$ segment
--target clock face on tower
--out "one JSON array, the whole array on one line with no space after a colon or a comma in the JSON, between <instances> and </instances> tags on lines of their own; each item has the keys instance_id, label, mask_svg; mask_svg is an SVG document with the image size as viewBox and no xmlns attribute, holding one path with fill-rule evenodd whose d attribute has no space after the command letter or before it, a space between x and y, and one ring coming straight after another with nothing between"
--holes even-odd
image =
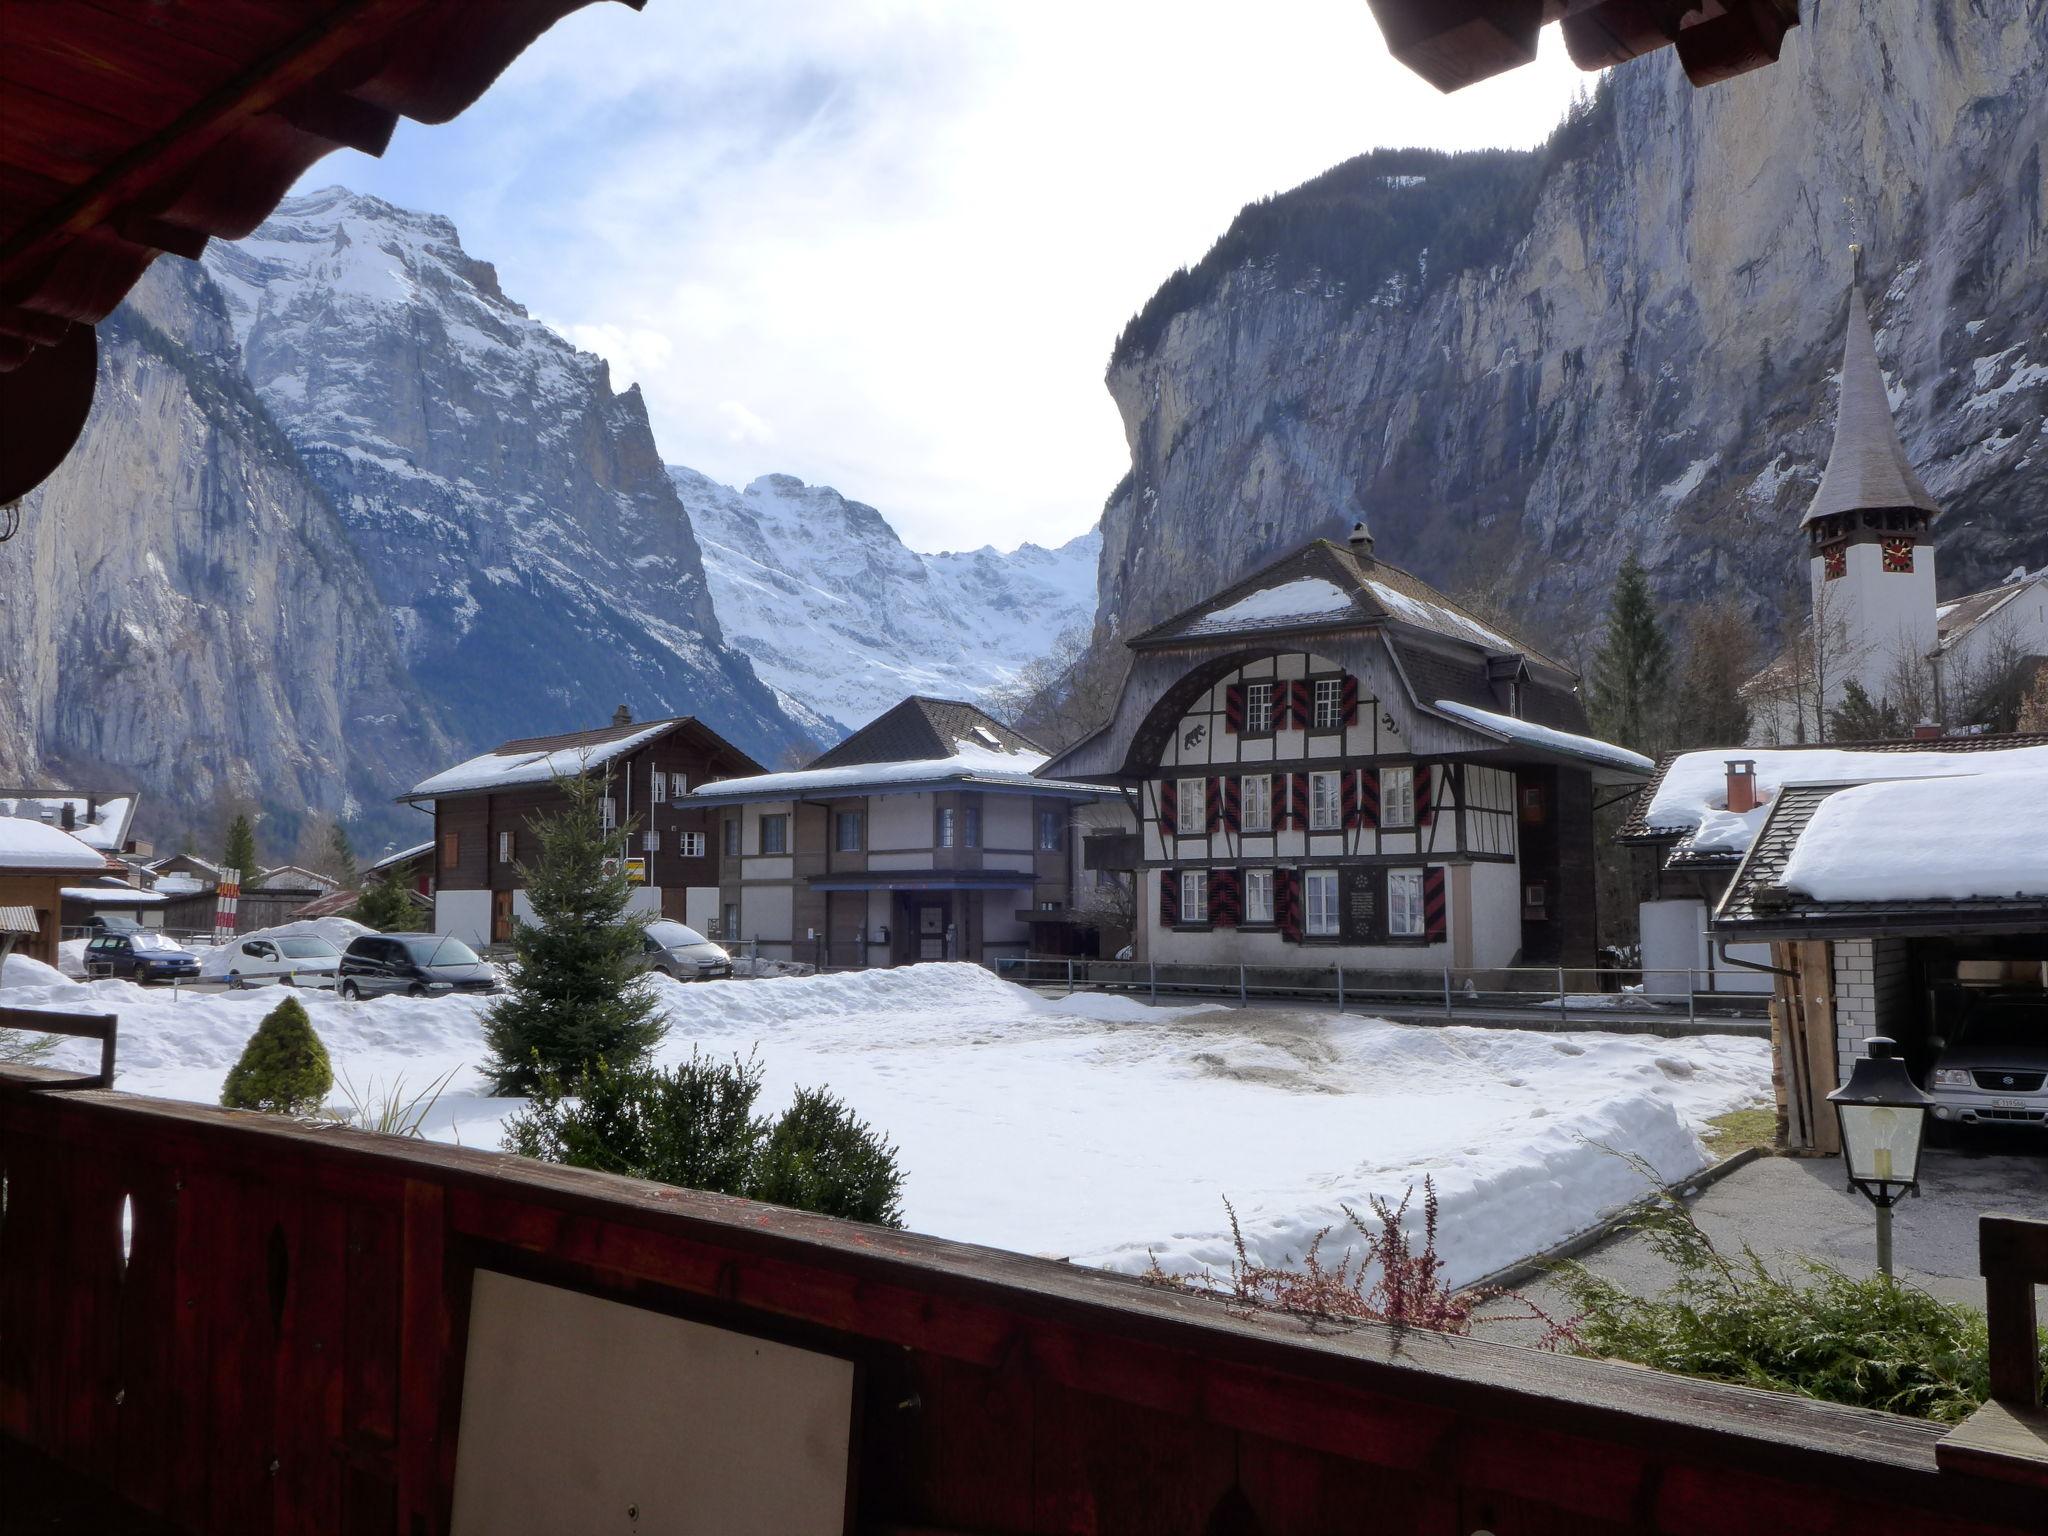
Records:
<instances>
[{"instance_id":1,"label":"clock face on tower","mask_svg":"<svg viewBox=\"0 0 2048 1536\"><path fill-rule=\"evenodd\" d=\"M1841 578L1846 572L1846 542L1838 541L1823 548L1822 553L1825 579L1830 580Z\"/></svg>"},{"instance_id":2,"label":"clock face on tower","mask_svg":"<svg viewBox=\"0 0 2048 1536\"><path fill-rule=\"evenodd\" d=\"M1914 568L1914 540L1902 537L1887 537L1882 542L1882 570L1887 573L1911 573Z\"/></svg>"}]
</instances>

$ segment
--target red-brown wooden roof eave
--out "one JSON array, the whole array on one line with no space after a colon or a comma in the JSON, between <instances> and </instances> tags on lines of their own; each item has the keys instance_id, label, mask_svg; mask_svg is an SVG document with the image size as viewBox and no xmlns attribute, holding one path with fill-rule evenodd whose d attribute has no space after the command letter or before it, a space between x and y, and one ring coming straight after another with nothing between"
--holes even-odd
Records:
<instances>
[{"instance_id":1,"label":"red-brown wooden roof eave","mask_svg":"<svg viewBox=\"0 0 2048 1536\"><path fill-rule=\"evenodd\" d=\"M241 238L260 224L310 165L339 147L380 155L401 116L437 125L465 110L536 37L590 0L162 0L145 6L123 0L0 0L0 88L9 102L0 122L0 505L13 500L47 476L73 443L90 407L96 354L92 331L162 251L196 259L210 238Z\"/></svg>"}]
</instances>

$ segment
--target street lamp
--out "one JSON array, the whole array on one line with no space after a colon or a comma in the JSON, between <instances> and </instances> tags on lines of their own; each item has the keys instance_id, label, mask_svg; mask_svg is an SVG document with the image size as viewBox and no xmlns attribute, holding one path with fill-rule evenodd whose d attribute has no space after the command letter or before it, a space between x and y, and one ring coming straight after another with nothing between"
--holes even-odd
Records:
<instances>
[{"instance_id":1,"label":"street lamp","mask_svg":"<svg viewBox=\"0 0 2048 1536\"><path fill-rule=\"evenodd\" d=\"M1848 1181L1876 1207L1878 1268L1888 1279L1892 1272L1891 1207L1904 1193L1918 1193L1918 1161L1931 1098L1913 1081L1903 1062L1895 1056L1895 1041L1879 1035L1867 1041L1866 1054L1855 1062L1848 1082L1827 1097L1837 1108Z\"/></svg>"}]
</instances>

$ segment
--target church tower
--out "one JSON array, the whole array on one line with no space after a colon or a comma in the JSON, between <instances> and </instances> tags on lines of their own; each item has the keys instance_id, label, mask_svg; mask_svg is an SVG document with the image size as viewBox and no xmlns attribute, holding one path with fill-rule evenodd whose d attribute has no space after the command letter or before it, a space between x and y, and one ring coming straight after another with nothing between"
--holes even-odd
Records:
<instances>
[{"instance_id":1,"label":"church tower","mask_svg":"<svg viewBox=\"0 0 2048 1536\"><path fill-rule=\"evenodd\" d=\"M1801 522L1809 543L1815 646L1820 650L1827 709L1837 705L1850 679L1857 681L1872 700L1882 700L1903 664L1922 662L1937 648L1933 520L1942 511L1910 465L1893 419L1861 290L1859 247L1850 247L1857 266L1852 277L1834 440L1823 478Z\"/></svg>"}]
</instances>

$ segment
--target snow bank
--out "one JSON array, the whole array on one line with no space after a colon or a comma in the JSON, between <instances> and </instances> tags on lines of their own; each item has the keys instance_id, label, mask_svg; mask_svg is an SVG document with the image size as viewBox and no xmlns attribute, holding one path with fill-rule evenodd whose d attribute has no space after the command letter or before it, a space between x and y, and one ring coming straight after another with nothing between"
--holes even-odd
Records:
<instances>
[{"instance_id":1,"label":"snow bank","mask_svg":"<svg viewBox=\"0 0 2048 1536\"><path fill-rule=\"evenodd\" d=\"M0 989L32 988L41 989L59 989L75 985L59 969L25 955L9 954L0 963Z\"/></svg>"},{"instance_id":2,"label":"snow bank","mask_svg":"<svg viewBox=\"0 0 2048 1536\"><path fill-rule=\"evenodd\" d=\"M1043 997L966 964L929 964L904 969L706 985L653 980L672 1026L656 1057L672 1065L692 1052L757 1053L766 1073L763 1110L779 1109L798 1085L831 1088L897 1143L906 1175L906 1219L918 1231L1126 1269L1143 1267L1149 1250L1174 1269L1223 1265L1230 1254L1222 1197L1231 1197L1261 1258L1299 1256L1316 1231L1377 1193L1394 1199L1432 1174L1444 1203L1444 1250L1453 1280L1468 1281L1567 1236L1641 1193L1635 1175L1594 1143L1636 1151L1673 1179L1705 1163L1694 1126L1769 1092L1768 1049L1757 1039L1705 1036L1685 1040L1401 1026L1375 1020L1205 1008L1159 1009L1116 996ZM435 1137L491 1148L517 1102L477 1093L485 998L385 999L359 1004L301 996L337 1067L361 1089L401 1077L416 1087L456 1071L428 1127ZM36 977L0 992L12 1006L95 1007L120 1015L119 1087L208 1102L272 1000L259 993L199 996L103 980L83 986Z\"/></svg>"},{"instance_id":3,"label":"snow bank","mask_svg":"<svg viewBox=\"0 0 2048 1536\"><path fill-rule=\"evenodd\" d=\"M1823 901L1852 901L2048 897L2048 762L2036 771L1993 773L1969 778L1878 782L1837 791L1820 804L1794 846L1781 879L1784 885Z\"/></svg>"},{"instance_id":4,"label":"snow bank","mask_svg":"<svg viewBox=\"0 0 2048 1536\"><path fill-rule=\"evenodd\" d=\"M1671 761L1645 815L1645 826L1658 833L1692 833L1691 846L1701 852L1745 853L1768 814L1769 802L1785 784L1975 775L2016 770L2048 771L2048 747L2018 747L1976 751L1860 751L1852 749L1767 749L1733 748L1685 753ZM1732 759L1754 759L1758 794L1764 803L1748 813L1736 814L1726 810L1726 763Z\"/></svg>"},{"instance_id":5,"label":"snow bank","mask_svg":"<svg viewBox=\"0 0 2048 1536\"><path fill-rule=\"evenodd\" d=\"M1187 627L1190 633L1226 630L1242 626L1271 624L1293 619L1311 619L1352 609L1352 595L1325 578L1306 577L1255 592L1234 603L1212 611Z\"/></svg>"}]
</instances>

